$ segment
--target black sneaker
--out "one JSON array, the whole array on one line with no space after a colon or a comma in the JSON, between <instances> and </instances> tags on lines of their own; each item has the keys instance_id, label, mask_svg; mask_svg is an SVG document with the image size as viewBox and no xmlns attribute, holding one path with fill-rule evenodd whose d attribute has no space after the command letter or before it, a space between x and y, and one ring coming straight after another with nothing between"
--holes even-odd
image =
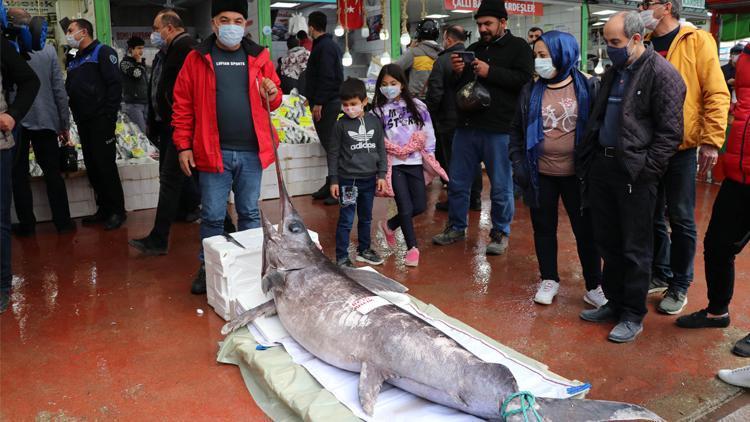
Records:
<instances>
[{"instance_id":1,"label":"black sneaker","mask_svg":"<svg viewBox=\"0 0 750 422\"><path fill-rule=\"evenodd\" d=\"M384 261L375 251L371 249L366 250L361 252L357 255L355 259L359 262L364 262L373 265L381 265Z\"/></svg>"},{"instance_id":2,"label":"black sneaker","mask_svg":"<svg viewBox=\"0 0 750 422\"><path fill-rule=\"evenodd\" d=\"M206 294L207 291L206 286L206 279L205 264L201 264L197 274L192 283L191 289L191 293L197 295Z\"/></svg>"},{"instance_id":3,"label":"black sneaker","mask_svg":"<svg viewBox=\"0 0 750 422\"><path fill-rule=\"evenodd\" d=\"M148 256L167 255L167 245L163 245L156 241L150 236L139 239L132 239L127 242L132 247L136 249L143 254Z\"/></svg>"},{"instance_id":4,"label":"black sneaker","mask_svg":"<svg viewBox=\"0 0 750 422\"><path fill-rule=\"evenodd\" d=\"M326 182L319 190L315 192L311 195L314 200L320 200L325 199L330 196L330 188L328 184Z\"/></svg>"},{"instance_id":5,"label":"black sneaker","mask_svg":"<svg viewBox=\"0 0 750 422\"><path fill-rule=\"evenodd\" d=\"M612 329L608 337L609 340L616 343L628 343L634 341L639 334L643 331L643 324L638 322L628 321L621 321Z\"/></svg>"},{"instance_id":6,"label":"black sneaker","mask_svg":"<svg viewBox=\"0 0 750 422\"><path fill-rule=\"evenodd\" d=\"M445 200L447 201L437 202L435 205L436 210L441 211L447 212L449 209L449 201Z\"/></svg>"},{"instance_id":7,"label":"black sneaker","mask_svg":"<svg viewBox=\"0 0 750 422\"><path fill-rule=\"evenodd\" d=\"M737 342L732 349L732 353L738 356L743 357L750 357L750 334L749 334Z\"/></svg>"},{"instance_id":8,"label":"black sneaker","mask_svg":"<svg viewBox=\"0 0 750 422\"><path fill-rule=\"evenodd\" d=\"M355 268L354 264L352 262L349 257L344 257L346 258L338 259L337 262L337 266L345 268Z\"/></svg>"},{"instance_id":9,"label":"black sneaker","mask_svg":"<svg viewBox=\"0 0 750 422\"><path fill-rule=\"evenodd\" d=\"M676 319L676 324L678 327L691 329L700 328L727 328L730 324L730 317L729 315L721 317L708 317L707 310L704 309L688 315L682 316Z\"/></svg>"},{"instance_id":10,"label":"black sneaker","mask_svg":"<svg viewBox=\"0 0 750 422\"><path fill-rule=\"evenodd\" d=\"M452 244L460 240L464 240L466 235L464 230L455 230L452 226L448 226L443 232L437 235L432 238L433 243L437 245L444 246Z\"/></svg>"},{"instance_id":11,"label":"black sneaker","mask_svg":"<svg viewBox=\"0 0 750 422\"><path fill-rule=\"evenodd\" d=\"M492 230L490 233L490 237L491 241L486 248L486 255L491 255L496 256L505 254L507 250L508 246L508 242L509 238L506 234L499 231Z\"/></svg>"},{"instance_id":12,"label":"black sneaker","mask_svg":"<svg viewBox=\"0 0 750 422\"><path fill-rule=\"evenodd\" d=\"M333 205L337 205L339 204L339 200L331 196L329 196L324 200L323 204L327 206Z\"/></svg>"},{"instance_id":13,"label":"black sneaker","mask_svg":"<svg viewBox=\"0 0 750 422\"><path fill-rule=\"evenodd\" d=\"M104 230L114 230L120 228L124 223L127 219L126 214L112 214L104 223Z\"/></svg>"},{"instance_id":14,"label":"black sneaker","mask_svg":"<svg viewBox=\"0 0 750 422\"><path fill-rule=\"evenodd\" d=\"M35 225L33 224L13 223L15 224L11 224L11 230L12 234L18 237L30 237L35 235Z\"/></svg>"},{"instance_id":15,"label":"black sneaker","mask_svg":"<svg viewBox=\"0 0 750 422\"><path fill-rule=\"evenodd\" d=\"M582 311L579 315L581 319L590 322L599 323L606 322L617 321L619 315L617 311L613 307L608 304L606 304L596 309L586 310Z\"/></svg>"},{"instance_id":16,"label":"black sneaker","mask_svg":"<svg viewBox=\"0 0 750 422\"><path fill-rule=\"evenodd\" d=\"M82 219L82 225L90 225L102 223L106 221L109 216L105 214L102 210L98 210L94 215L87 216Z\"/></svg>"}]
</instances>

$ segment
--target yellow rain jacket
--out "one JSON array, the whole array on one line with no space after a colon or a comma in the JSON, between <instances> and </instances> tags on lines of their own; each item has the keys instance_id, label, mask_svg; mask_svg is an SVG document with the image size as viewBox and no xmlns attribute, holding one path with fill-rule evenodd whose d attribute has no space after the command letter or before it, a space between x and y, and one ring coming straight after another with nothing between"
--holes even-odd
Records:
<instances>
[{"instance_id":1,"label":"yellow rain jacket","mask_svg":"<svg viewBox=\"0 0 750 422\"><path fill-rule=\"evenodd\" d=\"M707 32L683 23L668 51L666 59L677 69L686 84L687 90L684 106L684 131L683 142L678 149L683 150L704 145L710 145L721 148L725 140L727 121L730 103L730 95L720 67L716 40ZM645 39L650 39L653 34L649 34Z\"/></svg>"}]
</instances>

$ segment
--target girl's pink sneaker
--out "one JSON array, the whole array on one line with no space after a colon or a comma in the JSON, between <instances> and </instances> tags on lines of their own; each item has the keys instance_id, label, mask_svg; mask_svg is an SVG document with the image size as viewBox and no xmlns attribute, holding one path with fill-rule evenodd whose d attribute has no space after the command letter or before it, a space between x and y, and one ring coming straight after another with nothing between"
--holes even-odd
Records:
<instances>
[{"instance_id":1,"label":"girl's pink sneaker","mask_svg":"<svg viewBox=\"0 0 750 422\"><path fill-rule=\"evenodd\" d=\"M420 253L418 249L414 247L408 251L407 252L405 258L405 265L408 266L413 267L417 267L419 262Z\"/></svg>"},{"instance_id":2,"label":"girl's pink sneaker","mask_svg":"<svg viewBox=\"0 0 750 422\"><path fill-rule=\"evenodd\" d=\"M384 236L389 247L394 249L397 245L397 240L396 242L395 232L389 229L386 221L382 220L379 223L379 228Z\"/></svg>"}]
</instances>

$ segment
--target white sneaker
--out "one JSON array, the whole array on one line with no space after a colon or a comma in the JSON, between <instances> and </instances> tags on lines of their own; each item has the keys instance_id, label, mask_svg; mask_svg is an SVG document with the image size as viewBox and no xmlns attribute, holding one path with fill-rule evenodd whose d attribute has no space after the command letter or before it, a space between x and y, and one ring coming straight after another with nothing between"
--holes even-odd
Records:
<instances>
[{"instance_id":1,"label":"white sneaker","mask_svg":"<svg viewBox=\"0 0 750 422\"><path fill-rule=\"evenodd\" d=\"M583 299L585 302L596 308L599 308L607 303L608 301L600 285L596 289L590 290L586 293Z\"/></svg>"},{"instance_id":2,"label":"white sneaker","mask_svg":"<svg viewBox=\"0 0 750 422\"><path fill-rule=\"evenodd\" d=\"M534 298L534 301L539 304L550 305L557 294L559 289L559 283L552 280L543 280L540 284L539 288Z\"/></svg>"},{"instance_id":3,"label":"white sneaker","mask_svg":"<svg viewBox=\"0 0 750 422\"><path fill-rule=\"evenodd\" d=\"M729 369L725 369L719 370L718 374L718 378L727 383L739 387L750 388L750 366L743 367L731 370Z\"/></svg>"}]
</instances>

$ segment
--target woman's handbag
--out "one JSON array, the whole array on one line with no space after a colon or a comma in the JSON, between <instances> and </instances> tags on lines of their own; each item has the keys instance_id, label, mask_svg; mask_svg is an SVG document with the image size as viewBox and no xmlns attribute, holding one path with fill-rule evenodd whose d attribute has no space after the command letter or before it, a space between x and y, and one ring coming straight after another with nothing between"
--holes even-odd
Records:
<instances>
[{"instance_id":1,"label":"woman's handbag","mask_svg":"<svg viewBox=\"0 0 750 422\"><path fill-rule=\"evenodd\" d=\"M466 84L457 92L457 106L461 111L468 112L480 111L489 107L491 103L491 95L487 88L478 81L475 76L475 80Z\"/></svg>"}]
</instances>

